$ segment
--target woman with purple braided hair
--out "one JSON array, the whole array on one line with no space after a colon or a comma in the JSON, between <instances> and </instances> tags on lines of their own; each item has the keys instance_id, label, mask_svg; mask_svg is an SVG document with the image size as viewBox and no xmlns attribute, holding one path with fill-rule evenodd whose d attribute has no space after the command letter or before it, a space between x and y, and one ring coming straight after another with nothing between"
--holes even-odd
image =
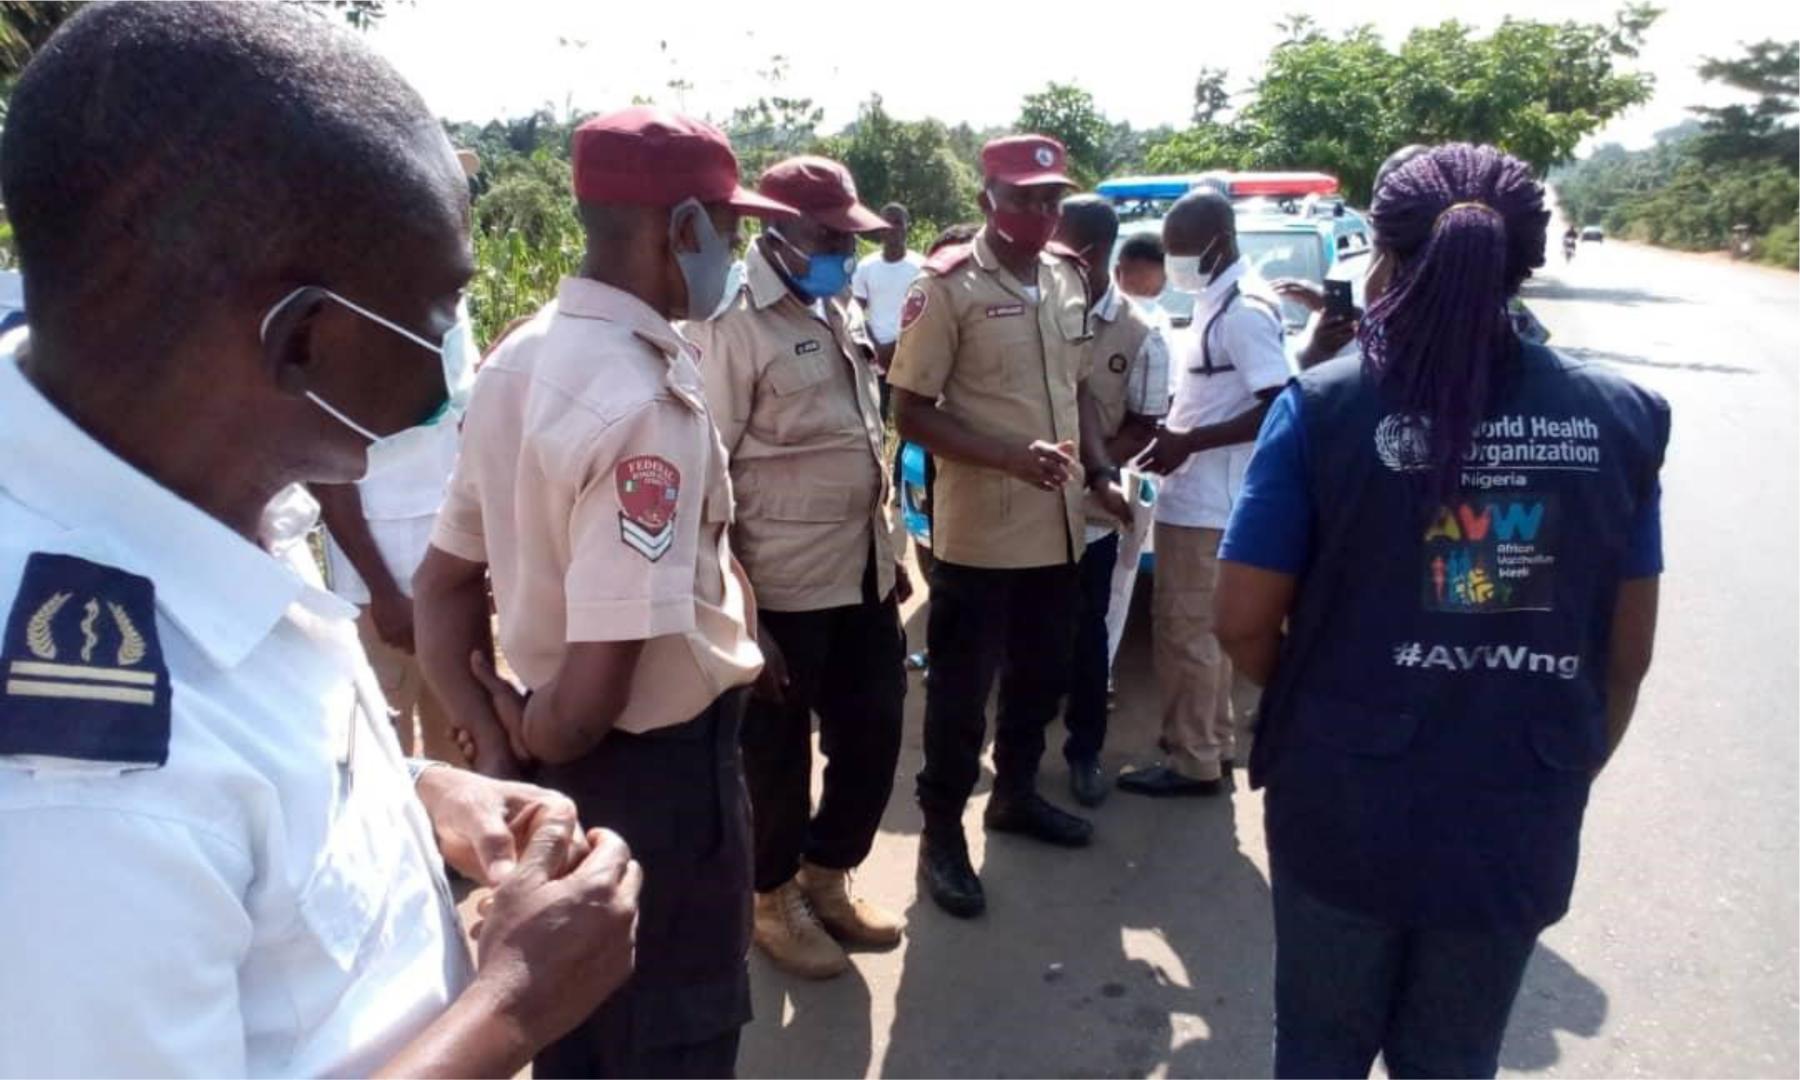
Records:
<instances>
[{"instance_id":1,"label":"woman with purple braided hair","mask_svg":"<svg viewBox=\"0 0 1800 1080\"><path fill-rule=\"evenodd\" d=\"M1221 549L1216 632L1235 665L1266 686L1250 781L1263 788L1276 940L1276 1076L1364 1076L1380 1053L1391 1076L1493 1076L1508 1015L1539 933L1567 913L1589 787L1623 737L1650 661L1661 559L1658 475L1670 427L1666 403L1614 373L1519 339L1506 306L1545 255L1543 189L1524 164L1492 148L1455 144L1418 153L1383 173L1371 208L1377 243L1357 358L1331 360L1302 374L1271 406Z\"/></svg>"}]
</instances>

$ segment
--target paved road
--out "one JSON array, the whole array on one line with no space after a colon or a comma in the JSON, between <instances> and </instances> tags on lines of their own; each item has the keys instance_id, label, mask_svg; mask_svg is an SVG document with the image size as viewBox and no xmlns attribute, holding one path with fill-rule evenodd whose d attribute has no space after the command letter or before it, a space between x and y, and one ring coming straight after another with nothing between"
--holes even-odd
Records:
<instances>
[{"instance_id":1,"label":"paved road","mask_svg":"<svg viewBox=\"0 0 1800 1080\"><path fill-rule=\"evenodd\" d=\"M1608 364L1666 395L1674 406L1674 438L1664 479L1667 564L1659 655L1630 738L1595 791L1572 916L1546 934L1528 973L1502 1059L1504 1073L1582 1076L1791 1076L1800 1072L1797 1044L1797 695L1797 370L1800 359L1800 277L1612 243L1585 246L1571 267L1553 266L1528 288L1528 301L1555 333L1554 345ZM794 981L754 958L757 1020L746 1034L740 1065L744 1076L1267 1076L1271 945L1259 798L1167 804L1116 795L1098 814L1095 847L1061 854L1006 836L985 844L978 824L988 780L968 812L974 857L989 890L990 912L978 922L953 921L916 894L913 874L919 819L909 794L918 762L922 696L915 676L895 797L859 888L909 913L909 939L894 953L859 955L853 973L824 985ZM1145 756L1153 741L1153 704L1142 596L1117 672L1120 695L1108 757L1114 767ZM1046 759L1045 789L1061 798L1066 776L1054 751ZM923 642L923 613L908 610L914 643Z\"/></svg>"}]
</instances>

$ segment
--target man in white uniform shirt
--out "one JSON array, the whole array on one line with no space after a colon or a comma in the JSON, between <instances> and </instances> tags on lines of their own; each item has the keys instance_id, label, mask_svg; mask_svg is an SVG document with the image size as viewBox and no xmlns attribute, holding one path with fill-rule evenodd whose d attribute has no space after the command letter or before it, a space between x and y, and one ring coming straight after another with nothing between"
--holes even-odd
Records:
<instances>
[{"instance_id":1,"label":"man in white uniform shirt","mask_svg":"<svg viewBox=\"0 0 1800 1080\"><path fill-rule=\"evenodd\" d=\"M33 306L30 337L0 356L0 917L8 936L0 977L0 1076L512 1075L628 977L640 872L616 835L580 832L569 800L530 785L499 783L450 766L407 767L354 631L355 608L324 590L303 538L317 509L297 484L354 482L401 432L452 414L471 357L457 299L470 274L467 187L440 125L415 93L363 44L281 4L87 5L43 47L17 82L0 145L0 177ZM443 871L444 861L494 890L473 971Z\"/></svg>"},{"instance_id":2,"label":"man in white uniform shirt","mask_svg":"<svg viewBox=\"0 0 1800 1080\"><path fill-rule=\"evenodd\" d=\"M1063 200L1055 239L1080 257L1089 288L1092 370L1082 385L1088 408L1082 415L1083 437L1098 436L1111 462L1133 459L1148 446L1169 406L1169 350L1160 328L1123 294L1109 271L1108 262L1118 236L1119 218L1111 203L1095 195L1076 195ZM1063 748L1070 774L1071 794L1083 806L1099 806L1113 785L1099 764L1107 730L1110 659L1108 624L1115 569L1123 543L1120 532L1135 530L1135 513L1122 520L1090 493L1086 501L1085 547L1079 563L1081 599L1064 719L1069 734Z\"/></svg>"},{"instance_id":3,"label":"man in white uniform shirt","mask_svg":"<svg viewBox=\"0 0 1800 1080\"><path fill-rule=\"evenodd\" d=\"M1165 400L1157 415L1166 415L1172 380L1167 354L1174 332L1166 312L1156 301L1166 287L1165 255L1159 231L1130 234L1119 246L1113 269L1114 287L1156 330L1164 349L1164 374L1160 384ZM1139 510L1127 527L1120 532L1119 551L1111 582L1106 621L1109 666L1115 661L1130 611L1141 559L1154 523L1154 515L1146 509L1153 506L1158 478L1127 466L1122 477L1126 493Z\"/></svg>"},{"instance_id":4,"label":"man in white uniform shirt","mask_svg":"<svg viewBox=\"0 0 1800 1080\"><path fill-rule=\"evenodd\" d=\"M1217 551L1267 406L1290 377L1278 302L1268 286L1239 258L1233 208L1227 196L1203 189L1178 200L1164 223L1165 262L1170 286L1198 296L1191 330L1174 354L1174 395L1167 424L1144 456L1145 470L1164 474L1155 507L1154 657L1161 694L1163 762L1120 775L1120 789L1154 796L1215 795L1227 790L1226 773L1235 752L1230 668L1213 633L1213 594L1218 574Z\"/></svg>"},{"instance_id":5,"label":"man in white uniform shirt","mask_svg":"<svg viewBox=\"0 0 1800 1080\"><path fill-rule=\"evenodd\" d=\"M329 586L334 594L360 607L357 629L388 706L403 753L444 761L461 761L445 710L425 682L414 649L412 579L424 557L457 460L458 434L456 423L438 423L424 429L395 456L354 485L316 485L313 489L327 530L325 549Z\"/></svg>"}]
</instances>

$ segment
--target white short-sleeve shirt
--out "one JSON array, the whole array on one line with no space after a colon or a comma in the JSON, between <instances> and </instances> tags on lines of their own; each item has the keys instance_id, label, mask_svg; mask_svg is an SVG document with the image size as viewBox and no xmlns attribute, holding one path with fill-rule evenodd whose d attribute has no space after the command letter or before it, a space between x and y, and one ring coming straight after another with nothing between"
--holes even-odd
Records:
<instances>
[{"instance_id":1,"label":"white short-sleeve shirt","mask_svg":"<svg viewBox=\"0 0 1800 1080\"><path fill-rule=\"evenodd\" d=\"M908 250L899 261L889 262L881 251L876 251L860 260L853 274L852 293L854 298L867 303L869 331L879 343L895 342L899 335L901 311L908 289L923 271L925 258L917 253Z\"/></svg>"},{"instance_id":2,"label":"white short-sleeve shirt","mask_svg":"<svg viewBox=\"0 0 1800 1080\"><path fill-rule=\"evenodd\" d=\"M1258 393L1283 386L1294 372L1286 352L1278 304L1267 285L1240 259L1218 277L1199 297L1191 327L1171 340L1173 399L1166 425L1173 430L1184 430L1221 423L1255 407ZM1156 504L1156 521L1174 525L1224 529L1255 445L1253 441L1196 453L1162 481ZM1204 356L1211 356L1212 374L1205 373ZM1245 295L1263 298L1266 304L1245 299ZM1203 355L1201 335L1207 336Z\"/></svg>"},{"instance_id":3,"label":"white short-sleeve shirt","mask_svg":"<svg viewBox=\"0 0 1800 1080\"><path fill-rule=\"evenodd\" d=\"M354 608L322 588L303 540L317 507L296 487L269 507L262 545L253 544L110 454L55 408L7 356L0 359L0 616L8 628L0 667L0 775L0 924L8 929L0 979L0 1075L171 1075L304 1076L369 1074L421 1032L465 986L472 973L427 816L417 799L354 628ZM112 718L114 735L132 728L166 688L169 714L164 762L122 766L42 720ZM131 595L132 574L154 588Z\"/></svg>"},{"instance_id":4,"label":"white short-sleeve shirt","mask_svg":"<svg viewBox=\"0 0 1800 1080\"><path fill-rule=\"evenodd\" d=\"M411 444L403 457L390 460L356 484L368 531L392 577L405 595L412 595L411 581L428 549L435 519L444 501L459 449L457 423L446 421L433 426L424 436ZM335 594L357 605L370 603L370 592L361 575L328 531L325 546L329 586Z\"/></svg>"}]
</instances>

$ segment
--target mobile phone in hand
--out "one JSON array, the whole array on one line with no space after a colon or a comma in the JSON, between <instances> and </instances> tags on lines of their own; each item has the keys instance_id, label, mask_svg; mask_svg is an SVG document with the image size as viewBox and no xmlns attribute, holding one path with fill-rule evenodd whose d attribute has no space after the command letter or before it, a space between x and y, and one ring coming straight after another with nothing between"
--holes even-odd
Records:
<instances>
[{"instance_id":1,"label":"mobile phone in hand","mask_svg":"<svg viewBox=\"0 0 1800 1080\"><path fill-rule=\"evenodd\" d=\"M1327 318L1352 317L1356 314L1350 281L1329 279L1323 282L1324 292L1324 313Z\"/></svg>"}]
</instances>

